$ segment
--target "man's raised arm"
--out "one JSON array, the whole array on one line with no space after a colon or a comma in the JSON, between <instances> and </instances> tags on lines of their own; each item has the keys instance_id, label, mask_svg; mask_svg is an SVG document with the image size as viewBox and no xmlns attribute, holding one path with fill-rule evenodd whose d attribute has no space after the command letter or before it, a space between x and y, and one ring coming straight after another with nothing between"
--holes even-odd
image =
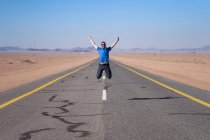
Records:
<instances>
[{"instance_id":1,"label":"man's raised arm","mask_svg":"<svg viewBox=\"0 0 210 140\"><path fill-rule=\"evenodd\" d=\"M118 43L119 39L119 36L116 41L117 42L114 42L111 46L111 48L116 47L114 46Z\"/></svg>"},{"instance_id":2,"label":"man's raised arm","mask_svg":"<svg viewBox=\"0 0 210 140\"><path fill-rule=\"evenodd\" d=\"M92 39L90 35L89 38L89 39L92 45L96 50L98 47Z\"/></svg>"}]
</instances>

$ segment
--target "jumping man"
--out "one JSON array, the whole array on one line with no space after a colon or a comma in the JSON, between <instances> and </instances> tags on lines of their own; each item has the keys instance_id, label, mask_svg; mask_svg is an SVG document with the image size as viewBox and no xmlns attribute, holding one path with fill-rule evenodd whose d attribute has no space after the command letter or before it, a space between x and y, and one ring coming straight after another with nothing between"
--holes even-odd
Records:
<instances>
[{"instance_id":1,"label":"jumping man","mask_svg":"<svg viewBox=\"0 0 210 140\"><path fill-rule=\"evenodd\" d=\"M99 56L99 66L97 72L97 76L96 74L97 79L100 79L102 75L102 72L105 71L106 75L106 76L109 80L110 78L111 80L112 74L109 64L109 53L114 46L118 43L119 39L119 36L116 41L116 42L111 45L110 47L106 47L106 43L103 41L101 42L101 46L103 47L98 47L92 39L90 35L89 38L89 39L94 48L97 49Z\"/></svg>"}]
</instances>

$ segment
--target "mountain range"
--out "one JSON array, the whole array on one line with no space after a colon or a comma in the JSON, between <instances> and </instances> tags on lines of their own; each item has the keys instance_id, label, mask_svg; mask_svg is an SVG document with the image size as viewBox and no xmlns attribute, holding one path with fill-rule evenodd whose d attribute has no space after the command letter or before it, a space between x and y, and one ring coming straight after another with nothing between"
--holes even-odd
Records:
<instances>
[{"instance_id":1,"label":"mountain range","mask_svg":"<svg viewBox=\"0 0 210 140\"><path fill-rule=\"evenodd\" d=\"M186 48L172 49L165 49L151 48L145 48L147 49L139 48L133 48L129 50L132 51L143 51L144 53L144 51L148 52L159 51L172 51L173 52L182 51L180 52L185 51L183 52L191 51L189 52L194 51L202 51L202 52L206 51L210 51L210 45L208 45L198 48Z\"/></svg>"},{"instance_id":2,"label":"mountain range","mask_svg":"<svg viewBox=\"0 0 210 140\"><path fill-rule=\"evenodd\" d=\"M33 48L23 48L16 46L2 46L1 48L0 46L0 51L4 51L8 52L15 51L54 51L59 52L57 51L64 52L91 52L95 51L95 48L91 47L76 47L68 49L64 49L60 48L52 49L45 48L41 49ZM166 49L150 48L139 48L123 49L117 48L116 51L124 52L129 51L141 52L145 52L162 51L176 51L174 52L179 51L210 51L210 45L208 45L198 48L188 48L172 49Z\"/></svg>"},{"instance_id":3,"label":"mountain range","mask_svg":"<svg viewBox=\"0 0 210 140\"><path fill-rule=\"evenodd\" d=\"M8 52L15 51L54 51L59 52L57 51L66 52L91 52L96 50L92 47L76 47L68 49L64 49L60 48L52 49L45 48L41 49L35 48L21 48L17 46L2 46L4 47L0 47L0 51L4 51Z\"/></svg>"}]
</instances>

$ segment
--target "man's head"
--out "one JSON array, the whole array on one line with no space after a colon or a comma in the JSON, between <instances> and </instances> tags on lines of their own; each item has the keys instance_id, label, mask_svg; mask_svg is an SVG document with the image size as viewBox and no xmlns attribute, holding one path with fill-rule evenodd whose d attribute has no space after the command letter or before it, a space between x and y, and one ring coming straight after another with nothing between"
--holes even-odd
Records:
<instances>
[{"instance_id":1,"label":"man's head","mask_svg":"<svg viewBox=\"0 0 210 140\"><path fill-rule=\"evenodd\" d=\"M103 40L101 43L102 48L105 48L106 46L106 44Z\"/></svg>"}]
</instances>

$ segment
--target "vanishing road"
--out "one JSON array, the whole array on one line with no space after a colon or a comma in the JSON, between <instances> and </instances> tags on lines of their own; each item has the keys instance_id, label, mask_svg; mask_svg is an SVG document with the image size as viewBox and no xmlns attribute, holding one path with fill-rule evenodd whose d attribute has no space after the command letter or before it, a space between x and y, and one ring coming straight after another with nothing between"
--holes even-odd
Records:
<instances>
[{"instance_id":1,"label":"vanishing road","mask_svg":"<svg viewBox=\"0 0 210 140\"><path fill-rule=\"evenodd\" d=\"M0 140L72 140L76 139L87 140L169 140L210 140L210 92L199 89L155 75L117 63L112 60L110 65L112 70L113 76L111 80L103 79L97 80L95 77L98 63L95 61L87 65L78 67L28 84L5 92L0 93Z\"/></svg>"}]
</instances>

